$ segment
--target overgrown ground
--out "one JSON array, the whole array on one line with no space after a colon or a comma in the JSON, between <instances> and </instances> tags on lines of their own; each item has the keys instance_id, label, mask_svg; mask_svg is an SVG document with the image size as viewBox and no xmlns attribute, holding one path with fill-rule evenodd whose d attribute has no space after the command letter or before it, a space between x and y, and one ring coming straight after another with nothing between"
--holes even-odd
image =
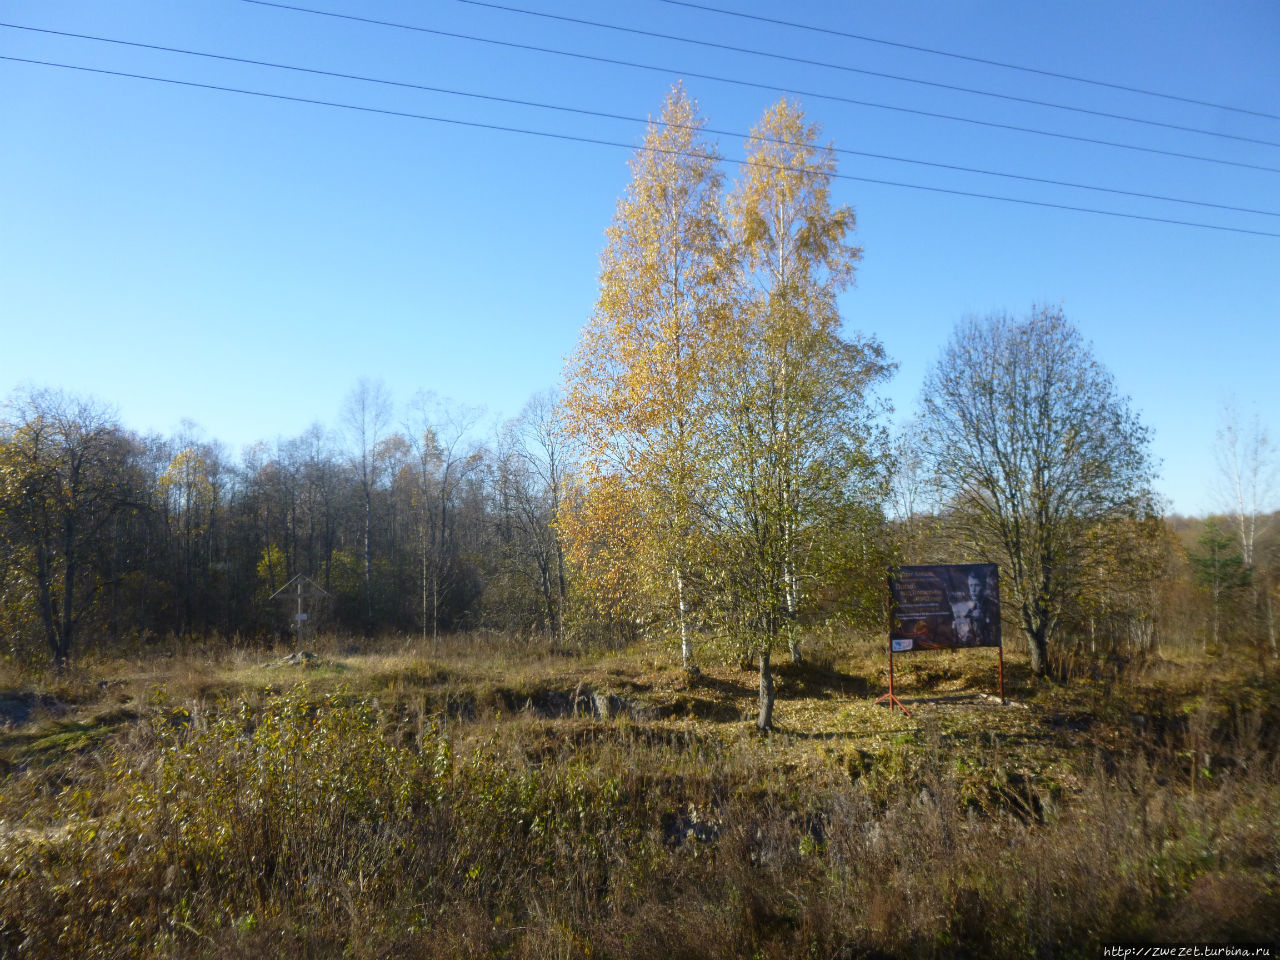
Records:
<instances>
[{"instance_id":1,"label":"overgrown ground","mask_svg":"<svg viewBox=\"0 0 1280 960\"><path fill-rule=\"evenodd\" d=\"M669 650L653 646L589 658L496 637L454 637L438 648L409 641L352 654L332 642L313 665L265 666L283 653L254 649L93 661L60 676L9 667L0 688L0 956L65 957L651 957L1095 956L1104 941L1275 941L1280 938L1280 672L1254 657L1079 664L1068 684L1031 683L1022 657L1006 660L1007 706L982 697L996 688L995 651L899 657L896 683L912 717L873 704L887 681L882 641L835 635L813 640L805 665L780 667L775 733L754 733L755 674L708 655L701 678L687 679Z\"/></svg>"}]
</instances>

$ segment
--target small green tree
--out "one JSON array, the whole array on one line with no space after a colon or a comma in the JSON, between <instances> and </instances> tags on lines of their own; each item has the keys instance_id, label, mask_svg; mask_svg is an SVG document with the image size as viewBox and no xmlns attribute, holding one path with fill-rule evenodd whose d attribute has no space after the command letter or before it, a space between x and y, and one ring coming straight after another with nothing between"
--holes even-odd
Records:
<instances>
[{"instance_id":1,"label":"small green tree","mask_svg":"<svg viewBox=\"0 0 1280 960\"><path fill-rule=\"evenodd\" d=\"M1222 633L1223 608L1227 602L1237 597L1251 583L1251 568L1246 565L1234 536L1223 528L1215 518L1206 522L1205 529L1197 539L1198 550L1190 554L1188 558L1196 581L1209 595L1211 606L1211 639L1215 647L1219 645Z\"/></svg>"}]
</instances>

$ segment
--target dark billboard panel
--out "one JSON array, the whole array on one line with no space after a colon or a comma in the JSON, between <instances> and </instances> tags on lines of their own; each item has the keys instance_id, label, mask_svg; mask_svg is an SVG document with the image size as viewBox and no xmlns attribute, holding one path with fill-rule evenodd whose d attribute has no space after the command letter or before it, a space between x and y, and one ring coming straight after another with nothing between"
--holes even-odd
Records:
<instances>
[{"instance_id":1,"label":"dark billboard panel","mask_svg":"<svg viewBox=\"0 0 1280 960\"><path fill-rule=\"evenodd\" d=\"M902 566L889 581L891 598L890 617L890 643L892 652L906 652L919 650L1001 646L1001 635L998 569L996 564Z\"/></svg>"}]
</instances>

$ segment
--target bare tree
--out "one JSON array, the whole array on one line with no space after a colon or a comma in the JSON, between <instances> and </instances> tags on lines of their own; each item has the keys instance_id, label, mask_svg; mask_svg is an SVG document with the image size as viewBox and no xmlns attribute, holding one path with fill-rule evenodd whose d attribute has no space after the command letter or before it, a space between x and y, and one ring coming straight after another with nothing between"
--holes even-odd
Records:
<instances>
[{"instance_id":1,"label":"bare tree","mask_svg":"<svg viewBox=\"0 0 1280 960\"><path fill-rule=\"evenodd\" d=\"M1275 444L1256 412L1246 422L1229 402L1223 409L1215 446L1218 473L1219 497L1238 540L1240 555L1246 571L1254 571L1258 538L1266 534L1275 516L1267 512L1276 499L1280 465ZM1261 578L1253 578L1253 607L1262 607L1273 657L1278 654L1273 599Z\"/></svg>"},{"instance_id":2,"label":"bare tree","mask_svg":"<svg viewBox=\"0 0 1280 960\"><path fill-rule=\"evenodd\" d=\"M294 441L304 485L302 496L306 526L305 549L306 565L298 567L313 576L321 575L324 590L331 591L332 561L337 541L337 503L340 478L330 435L320 424L315 423Z\"/></svg>"},{"instance_id":3,"label":"bare tree","mask_svg":"<svg viewBox=\"0 0 1280 960\"><path fill-rule=\"evenodd\" d=\"M1246 566L1253 567L1256 540L1268 529L1271 517L1265 512L1275 498L1280 465L1275 444L1256 412L1245 422L1232 405L1224 406L1215 446L1215 453L1219 471L1219 496L1237 534L1242 558Z\"/></svg>"},{"instance_id":4,"label":"bare tree","mask_svg":"<svg viewBox=\"0 0 1280 960\"><path fill-rule=\"evenodd\" d=\"M932 504L929 498L932 485L926 473L921 422L913 418L900 428L893 440L889 456L891 469L888 480L888 510L897 528L897 544L904 562L922 562L921 552Z\"/></svg>"},{"instance_id":5,"label":"bare tree","mask_svg":"<svg viewBox=\"0 0 1280 960\"><path fill-rule=\"evenodd\" d=\"M451 515L457 493L463 481L483 460L481 451L470 442L470 434L482 415L480 409L451 405L429 392L419 392L410 403L409 424L406 428L415 460L414 469L418 486L414 496L415 513L418 530L423 638L427 635L429 623L433 643L438 642L442 593L448 587L453 568L453 519Z\"/></svg>"},{"instance_id":6,"label":"bare tree","mask_svg":"<svg viewBox=\"0 0 1280 960\"><path fill-rule=\"evenodd\" d=\"M567 470L567 455L560 399L554 391L548 390L529 399L517 422L516 451L537 477L547 504L550 536L547 540L554 563L554 571L548 570L548 578L554 573L554 604L553 631L558 638L563 633L563 617L567 595L565 560L562 540L556 526L560 513Z\"/></svg>"},{"instance_id":7,"label":"bare tree","mask_svg":"<svg viewBox=\"0 0 1280 960\"><path fill-rule=\"evenodd\" d=\"M1142 516L1152 510L1148 432L1116 390L1112 378L1059 309L1045 309L1019 321L1005 314L961 323L925 383L922 446L964 547L977 558L994 558L1001 564L1002 582L1029 645L1032 671L1043 676L1063 608L1091 565L1094 552L1106 549L1106 533L1116 520Z\"/></svg>"},{"instance_id":8,"label":"bare tree","mask_svg":"<svg viewBox=\"0 0 1280 960\"><path fill-rule=\"evenodd\" d=\"M225 481L220 452L216 444L203 439L199 428L190 421L182 421L180 432L169 445L172 452L167 466L158 479L159 501L164 520L172 529L172 545L176 552L175 575L179 587L178 632L187 637L197 625L207 625L207 605L199 602L198 584L205 579L212 559L213 545Z\"/></svg>"},{"instance_id":9,"label":"bare tree","mask_svg":"<svg viewBox=\"0 0 1280 960\"><path fill-rule=\"evenodd\" d=\"M526 611L524 622L532 621L558 638L563 636L567 583L564 554L556 523L564 495L566 457L557 396L553 390L533 395L519 416L505 423L497 433L490 482L494 527L504 575L536 592L538 606L531 618Z\"/></svg>"},{"instance_id":10,"label":"bare tree","mask_svg":"<svg viewBox=\"0 0 1280 960\"><path fill-rule=\"evenodd\" d=\"M373 629L372 552L372 501L378 463L375 452L391 419L391 405L384 383L362 377L348 395L343 412L343 420L355 450L353 461L359 477L364 506L363 529L363 577L365 597L365 635L370 635Z\"/></svg>"}]
</instances>

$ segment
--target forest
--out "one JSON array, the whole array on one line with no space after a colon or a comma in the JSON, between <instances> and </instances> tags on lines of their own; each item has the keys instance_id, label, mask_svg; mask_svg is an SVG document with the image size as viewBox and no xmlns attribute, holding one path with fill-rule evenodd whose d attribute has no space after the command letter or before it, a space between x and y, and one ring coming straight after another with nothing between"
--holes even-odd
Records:
<instances>
[{"instance_id":1,"label":"forest","mask_svg":"<svg viewBox=\"0 0 1280 960\"><path fill-rule=\"evenodd\" d=\"M353 382L336 421L234 452L189 423L167 437L133 433L104 400L32 385L14 392L0 421L0 957L500 956L947 957L1095 956L1105 942L1270 942L1280 935L1280 766L1275 608L1280 601L1277 449L1259 417L1224 409L1215 449L1222 511L1202 518L1166 514L1142 417L1062 308L1041 305L959 319L926 378L913 417L890 410L880 391L895 367L873 332L851 333L838 305L860 262L854 210L831 203L835 155L797 104L783 99L760 118L735 181L727 183L695 102L677 85L631 161L631 181L606 232L597 302L557 385L504 423L428 392L394 399L376 377ZM998 563L1008 698L992 697L994 661L980 651L911 654L897 678L910 714L876 706L888 666L886 577L901 564Z\"/></svg>"},{"instance_id":2,"label":"forest","mask_svg":"<svg viewBox=\"0 0 1280 960\"><path fill-rule=\"evenodd\" d=\"M8 406L2 442L4 497L0 525L0 628L6 657L16 662L46 662L127 650L167 649L218 638L229 644L289 641L291 608L268 599L297 573L311 578L330 595L321 612L325 629L358 640L388 634L438 635L475 630L522 636L545 634L572 648L626 644L644 634L651 622L611 615L584 595L583 573L567 560L558 517L575 466L557 436L557 401L542 395L492 437L478 436L479 416L440 405L414 408L427 420L416 437L393 427L391 404L374 383L355 386L347 403L358 429L314 427L302 436L256 445L239 460L200 436L142 437L129 432L96 402L44 390L21 396ZM1280 516L1246 507L1208 517L1154 516L1130 529L1131 541L1114 545L1124 567L1095 581L1064 610L1061 649L1096 654L1177 649L1274 655L1276 590L1280 579ZM922 468L900 440L884 499L862 529L868 565L824 586L811 621L842 617L865 627L885 622L880 590L889 563L972 560L954 536L957 520L945 507L929 511ZM1008 643L1026 643L1010 630Z\"/></svg>"}]
</instances>

